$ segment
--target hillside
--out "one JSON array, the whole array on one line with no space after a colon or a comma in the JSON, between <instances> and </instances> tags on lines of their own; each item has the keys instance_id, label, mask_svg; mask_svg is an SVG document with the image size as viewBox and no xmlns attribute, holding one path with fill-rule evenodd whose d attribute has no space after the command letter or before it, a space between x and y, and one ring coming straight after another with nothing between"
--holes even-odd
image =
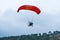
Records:
<instances>
[{"instance_id":1,"label":"hillside","mask_svg":"<svg viewBox=\"0 0 60 40\"><path fill-rule=\"evenodd\" d=\"M4 37L0 38L0 40L60 40L60 31L54 31L53 34L50 30L48 33L46 33L40 34L42 33L36 34L24 35L16 36Z\"/></svg>"}]
</instances>

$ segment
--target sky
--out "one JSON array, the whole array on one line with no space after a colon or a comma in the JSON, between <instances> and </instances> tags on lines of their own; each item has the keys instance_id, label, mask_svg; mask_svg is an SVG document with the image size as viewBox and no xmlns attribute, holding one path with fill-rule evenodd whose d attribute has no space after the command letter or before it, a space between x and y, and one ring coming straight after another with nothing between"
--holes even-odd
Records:
<instances>
[{"instance_id":1,"label":"sky","mask_svg":"<svg viewBox=\"0 0 60 40\"><path fill-rule=\"evenodd\" d=\"M60 7L59 3L60 5L60 0L32 0L34 1L30 0L0 0L0 37L12 36L23 35L29 34L42 33L46 32L46 33L50 31L56 31L56 30L60 31ZM17 12L18 7L22 6L20 5L34 5L38 7L40 10L41 8L41 13L38 15L34 12L26 10L23 10L18 13ZM33 21L34 24L33 27L28 27L28 23L29 21Z\"/></svg>"}]
</instances>

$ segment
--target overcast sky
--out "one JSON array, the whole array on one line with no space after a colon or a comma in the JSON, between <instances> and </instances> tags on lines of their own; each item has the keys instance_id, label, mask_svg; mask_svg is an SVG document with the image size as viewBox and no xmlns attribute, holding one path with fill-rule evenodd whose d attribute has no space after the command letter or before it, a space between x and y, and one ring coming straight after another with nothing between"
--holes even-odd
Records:
<instances>
[{"instance_id":1,"label":"overcast sky","mask_svg":"<svg viewBox=\"0 0 60 40\"><path fill-rule=\"evenodd\" d=\"M14 36L27 34L31 34L34 33L32 34L37 33L42 33L50 31L56 31L56 30L60 31L60 7L59 3L60 5L60 0L0 0L0 37L3 36L3 37L8 36ZM27 11L23 10L18 13L16 12L19 6L20 7L22 5L28 5L26 4L30 5L34 5L38 7L40 10L41 8L41 12L38 16L35 12L29 11ZM32 21L32 19L34 24L33 27L28 27L28 21Z\"/></svg>"}]
</instances>

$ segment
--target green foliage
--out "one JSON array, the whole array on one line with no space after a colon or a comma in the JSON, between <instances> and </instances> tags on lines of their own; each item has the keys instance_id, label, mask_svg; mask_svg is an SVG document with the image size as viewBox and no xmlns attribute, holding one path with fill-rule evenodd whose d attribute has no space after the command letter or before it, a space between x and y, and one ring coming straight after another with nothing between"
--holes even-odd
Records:
<instances>
[{"instance_id":1,"label":"green foliage","mask_svg":"<svg viewBox=\"0 0 60 40\"><path fill-rule=\"evenodd\" d=\"M48 33L46 33L40 34L42 33L36 34L26 35L16 36L6 37L0 38L0 40L60 40L60 31L54 31L53 34L50 30Z\"/></svg>"}]
</instances>

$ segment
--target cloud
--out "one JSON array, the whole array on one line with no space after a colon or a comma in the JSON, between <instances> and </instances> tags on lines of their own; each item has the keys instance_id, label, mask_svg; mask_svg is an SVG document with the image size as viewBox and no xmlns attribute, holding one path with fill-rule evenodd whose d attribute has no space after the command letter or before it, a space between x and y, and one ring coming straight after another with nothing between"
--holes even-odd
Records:
<instances>
[{"instance_id":1,"label":"cloud","mask_svg":"<svg viewBox=\"0 0 60 40\"><path fill-rule=\"evenodd\" d=\"M37 33L41 33L51 31L60 30L59 27L60 29L59 25L60 27L60 17L59 19L60 15L58 14L54 15L50 14L46 13L48 14L44 14L42 10L42 13L39 15L38 16L35 12L29 11L24 11L26 10L22 11L21 10L18 14L15 10L9 9L7 10L3 13L2 17L0 17L0 36L10 36L21 35L26 34ZM33 21L34 25L34 27L28 27L28 21ZM52 11L51 13L53 13ZM57 11L56 13L58 13ZM50 13L50 12L49 11L49 13Z\"/></svg>"},{"instance_id":2,"label":"cloud","mask_svg":"<svg viewBox=\"0 0 60 40\"><path fill-rule=\"evenodd\" d=\"M54 14L52 15L57 14L56 12L58 11L59 13L60 7L59 3L60 5L60 0L45 0L47 1L41 0L32 0L34 1L30 0L24 0L26 1L22 0L8 0L10 1L6 0L0 0L0 9L3 13L6 9L11 8L15 10L20 6L25 4L34 5L38 6L42 11L43 9L45 13L49 13L50 11L50 14ZM51 13L52 12L54 13Z\"/></svg>"}]
</instances>

